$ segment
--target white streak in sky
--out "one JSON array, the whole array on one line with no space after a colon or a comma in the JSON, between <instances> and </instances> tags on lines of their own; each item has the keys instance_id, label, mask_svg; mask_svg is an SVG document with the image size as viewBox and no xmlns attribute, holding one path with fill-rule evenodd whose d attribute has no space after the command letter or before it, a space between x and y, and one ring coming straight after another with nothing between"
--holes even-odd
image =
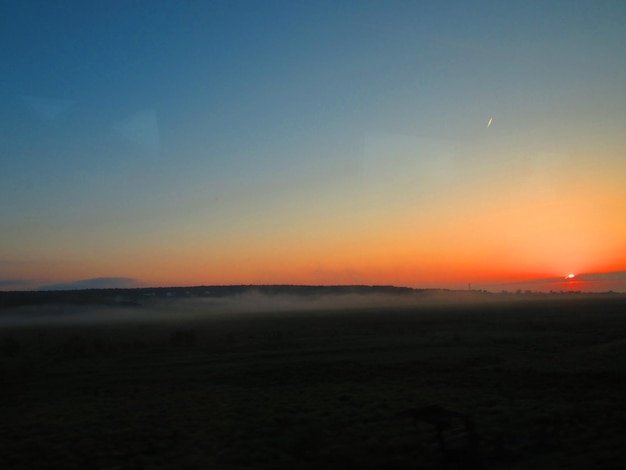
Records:
<instances>
[{"instance_id":1,"label":"white streak in sky","mask_svg":"<svg viewBox=\"0 0 626 470\"><path fill-rule=\"evenodd\" d=\"M489 128L491 125L493 121L493 117L490 117L489 121L488 122L486 127Z\"/></svg>"}]
</instances>

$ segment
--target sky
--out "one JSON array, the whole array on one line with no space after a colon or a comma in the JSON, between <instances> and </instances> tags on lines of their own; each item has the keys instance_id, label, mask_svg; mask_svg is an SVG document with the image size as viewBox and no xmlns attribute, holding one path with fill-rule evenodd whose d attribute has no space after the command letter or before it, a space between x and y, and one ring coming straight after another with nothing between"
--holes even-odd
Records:
<instances>
[{"instance_id":1,"label":"sky","mask_svg":"<svg viewBox=\"0 0 626 470\"><path fill-rule=\"evenodd\" d=\"M584 288L626 290L626 32L626 2L616 1L273 1L4 1L0 2L0 226L0 291L118 280L124 287L230 284L389 284L414 287L475 288L563 278L572 272L587 280Z\"/></svg>"}]
</instances>

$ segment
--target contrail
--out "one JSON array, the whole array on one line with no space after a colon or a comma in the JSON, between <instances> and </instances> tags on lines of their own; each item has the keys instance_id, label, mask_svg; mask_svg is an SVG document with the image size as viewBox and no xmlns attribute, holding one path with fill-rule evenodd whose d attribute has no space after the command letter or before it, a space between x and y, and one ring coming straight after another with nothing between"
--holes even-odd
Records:
<instances>
[{"instance_id":1,"label":"contrail","mask_svg":"<svg viewBox=\"0 0 626 470\"><path fill-rule=\"evenodd\" d=\"M491 125L493 121L493 117L490 117L489 121L488 122L486 127L489 128Z\"/></svg>"}]
</instances>

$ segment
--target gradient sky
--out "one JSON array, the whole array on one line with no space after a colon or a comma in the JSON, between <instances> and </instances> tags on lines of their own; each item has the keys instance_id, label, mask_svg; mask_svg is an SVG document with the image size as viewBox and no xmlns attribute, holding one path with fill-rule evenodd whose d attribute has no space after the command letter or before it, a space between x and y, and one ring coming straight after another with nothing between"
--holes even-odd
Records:
<instances>
[{"instance_id":1,"label":"gradient sky","mask_svg":"<svg viewBox=\"0 0 626 470\"><path fill-rule=\"evenodd\" d=\"M95 278L121 278L146 285L253 284L383 284L451 288L560 277L572 273L626 272L626 1L310 1L158 1L1 1L0 8L0 287L17 289Z\"/></svg>"}]
</instances>

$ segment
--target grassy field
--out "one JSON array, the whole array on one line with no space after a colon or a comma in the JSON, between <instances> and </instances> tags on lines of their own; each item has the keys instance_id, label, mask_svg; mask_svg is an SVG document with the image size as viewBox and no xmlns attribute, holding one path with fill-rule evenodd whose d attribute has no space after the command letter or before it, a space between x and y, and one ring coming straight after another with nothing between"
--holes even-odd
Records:
<instances>
[{"instance_id":1,"label":"grassy field","mask_svg":"<svg viewBox=\"0 0 626 470\"><path fill-rule=\"evenodd\" d=\"M565 297L556 300L463 305L211 315L174 321L147 321L3 326L0 335L1 363L0 418L0 468L126 469L131 468L396 469L475 468L512 469L613 469L626 468L626 298L588 298ZM477 454L471 461L450 461L438 450L434 430L396 415L404 410L434 403L472 416L480 438ZM174 319L182 306L173 301L165 306Z\"/></svg>"}]
</instances>

